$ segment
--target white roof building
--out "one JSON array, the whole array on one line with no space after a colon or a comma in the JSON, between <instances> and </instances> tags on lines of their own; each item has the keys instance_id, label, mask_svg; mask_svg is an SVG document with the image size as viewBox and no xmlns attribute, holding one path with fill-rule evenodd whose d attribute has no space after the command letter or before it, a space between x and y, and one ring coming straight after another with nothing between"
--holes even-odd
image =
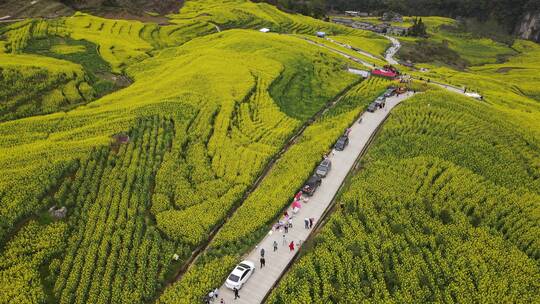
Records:
<instances>
[{"instance_id":1,"label":"white roof building","mask_svg":"<svg viewBox=\"0 0 540 304\"><path fill-rule=\"evenodd\" d=\"M368 71L351 68L348 68L348 72L352 73L353 74L359 75L365 78L368 78L370 74L370 72Z\"/></svg>"},{"instance_id":2,"label":"white roof building","mask_svg":"<svg viewBox=\"0 0 540 304\"><path fill-rule=\"evenodd\" d=\"M482 96L480 94L473 92L469 92L464 94L466 95L466 96L480 100L481 98L482 100Z\"/></svg>"}]
</instances>

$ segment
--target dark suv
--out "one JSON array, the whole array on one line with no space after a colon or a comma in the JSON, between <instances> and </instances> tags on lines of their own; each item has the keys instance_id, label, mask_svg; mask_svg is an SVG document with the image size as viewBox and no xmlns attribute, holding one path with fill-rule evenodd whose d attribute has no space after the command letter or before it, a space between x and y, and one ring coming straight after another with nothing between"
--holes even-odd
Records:
<instances>
[{"instance_id":1,"label":"dark suv","mask_svg":"<svg viewBox=\"0 0 540 304\"><path fill-rule=\"evenodd\" d=\"M367 111L372 113L376 111L379 107L379 105L377 103L373 102L368 106Z\"/></svg>"},{"instance_id":2,"label":"dark suv","mask_svg":"<svg viewBox=\"0 0 540 304\"><path fill-rule=\"evenodd\" d=\"M321 184L322 180L321 177L317 176L318 175L314 175L310 177L310 178L304 186L302 190L303 192L309 196L312 196L316 190Z\"/></svg>"},{"instance_id":3,"label":"dark suv","mask_svg":"<svg viewBox=\"0 0 540 304\"><path fill-rule=\"evenodd\" d=\"M343 151L348 144L349 142L349 138L346 136L341 136L336 143L334 147L336 151Z\"/></svg>"},{"instance_id":4,"label":"dark suv","mask_svg":"<svg viewBox=\"0 0 540 304\"><path fill-rule=\"evenodd\" d=\"M385 98L393 96L396 94L396 89L392 87L389 88L385 91L384 96Z\"/></svg>"}]
</instances>

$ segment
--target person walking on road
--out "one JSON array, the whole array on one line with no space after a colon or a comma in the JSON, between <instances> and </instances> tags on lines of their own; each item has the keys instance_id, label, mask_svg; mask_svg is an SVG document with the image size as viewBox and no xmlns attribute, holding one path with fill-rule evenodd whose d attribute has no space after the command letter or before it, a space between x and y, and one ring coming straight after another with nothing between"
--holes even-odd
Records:
<instances>
[{"instance_id":1,"label":"person walking on road","mask_svg":"<svg viewBox=\"0 0 540 304\"><path fill-rule=\"evenodd\" d=\"M265 252L264 248L261 248L260 253L261 257L264 257L265 253Z\"/></svg>"},{"instance_id":2,"label":"person walking on road","mask_svg":"<svg viewBox=\"0 0 540 304\"><path fill-rule=\"evenodd\" d=\"M309 221L309 228L311 229L313 227L314 219L315 218L310 218Z\"/></svg>"},{"instance_id":3,"label":"person walking on road","mask_svg":"<svg viewBox=\"0 0 540 304\"><path fill-rule=\"evenodd\" d=\"M305 229L309 229L309 219L306 217L304 220L305 225Z\"/></svg>"},{"instance_id":4,"label":"person walking on road","mask_svg":"<svg viewBox=\"0 0 540 304\"><path fill-rule=\"evenodd\" d=\"M293 252L294 250L294 241L291 241L289 245L290 252Z\"/></svg>"},{"instance_id":5,"label":"person walking on road","mask_svg":"<svg viewBox=\"0 0 540 304\"><path fill-rule=\"evenodd\" d=\"M289 226L287 225L289 224L285 224L284 228L284 232L287 233L288 233Z\"/></svg>"},{"instance_id":6,"label":"person walking on road","mask_svg":"<svg viewBox=\"0 0 540 304\"><path fill-rule=\"evenodd\" d=\"M282 240L282 244L284 247L287 243L286 236L287 235L283 234Z\"/></svg>"},{"instance_id":7,"label":"person walking on road","mask_svg":"<svg viewBox=\"0 0 540 304\"><path fill-rule=\"evenodd\" d=\"M266 258L262 257L260 259L260 268L263 268L265 265L265 259Z\"/></svg>"},{"instance_id":8,"label":"person walking on road","mask_svg":"<svg viewBox=\"0 0 540 304\"><path fill-rule=\"evenodd\" d=\"M214 296L216 300L218 299L219 291L218 287L217 289L216 287L214 290Z\"/></svg>"},{"instance_id":9,"label":"person walking on road","mask_svg":"<svg viewBox=\"0 0 540 304\"><path fill-rule=\"evenodd\" d=\"M292 218L293 217L289 218L288 223L289 228L292 228L293 227L293 223Z\"/></svg>"},{"instance_id":10,"label":"person walking on road","mask_svg":"<svg viewBox=\"0 0 540 304\"><path fill-rule=\"evenodd\" d=\"M278 247L278 245L277 241L274 240L273 245L273 247L274 251L273 249L274 252L277 251Z\"/></svg>"},{"instance_id":11,"label":"person walking on road","mask_svg":"<svg viewBox=\"0 0 540 304\"><path fill-rule=\"evenodd\" d=\"M235 300L239 298L240 298L239 291L235 286L233 289L235 298L234 298Z\"/></svg>"}]
</instances>

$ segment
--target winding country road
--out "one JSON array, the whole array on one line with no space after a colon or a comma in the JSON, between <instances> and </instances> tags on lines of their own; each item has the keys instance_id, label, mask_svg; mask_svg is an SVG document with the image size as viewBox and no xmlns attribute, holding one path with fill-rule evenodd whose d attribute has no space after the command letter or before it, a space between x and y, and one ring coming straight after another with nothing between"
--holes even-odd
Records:
<instances>
[{"instance_id":1,"label":"winding country road","mask_svg":"<svg viewBox=\"0 0 540 304\"><path fill-rule=\"evenodd\" d=\"M388 39L392 42L392 46L391 47L387 49L385 56L386 61L390 64L393 65L398 65L399 63L394 57L401 47L399 40L393 37L385 35L383 35L384 37Z\"/></svg>"},{"instance_id":2,"label":"winding country road","mask_svg":"<svg viewBox=\"0 0 540 304\"><path fill-rule=\"evenodd\" d=\"M337 49L333 48L321 43L319 43L308 38L302 37L302 38L310 43L327 49L335 53L345 57L351 60L361 64L371 69L380 67L365 61L357 57L348 54ZM397 65L400 63L394 57L402 46L398 39L387 35L381 35L388 39L392 42L392 46L388 48L385 54L385 59L389 64L393 65ZM435 81L431 81L430 83L437 86L442 88L448 91L472 98L464 92L463 88ZM327 40L336 44L340 45L342 44L338 43L331 39L327 39Z\"/></svg>"},{"instance_id":3,"label":"winding country road","mask_svg":"<svg viewBox=\"0 0 540 304\"><path fill-rule=\"evenodd\" d=\"M257 269L240 291L240 299L234 300L233 292L223 285L220 289L219 294L224 299L225 303L254 304L262 302L299 252L297 247L292 253L283 241L283 234L287 242L301 243L307 239L314 230L304 228L304 218L315 218L316 223L322 218L327 210L331 207L333 200L349 172L353 167L358 159L368 146L371 139L389 115L391 110L402 101L414 95L410 92L399 96L388 98L386 108L377 110L374 114L367 112L362 115L361 123L354 122L349 136L351 144L343 151L337 152L329 157L332 162L332 168L320 187L307 203L302 204L302 207L293 220L293 226L287 234L277 231L269 234L248 254L243 258L253 262L257 265ZM260 248L265 248L266 268L259 268ZM278 242L278 250L273 252L273 241Z\"/></svg>"}]
</instances>

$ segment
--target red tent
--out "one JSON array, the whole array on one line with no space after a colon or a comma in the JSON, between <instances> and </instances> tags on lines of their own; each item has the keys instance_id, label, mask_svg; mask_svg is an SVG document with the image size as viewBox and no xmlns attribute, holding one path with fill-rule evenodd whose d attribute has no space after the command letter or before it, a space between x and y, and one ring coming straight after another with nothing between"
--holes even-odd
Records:
<instances>
[{"instance_id":1,"label":"red tent","mask_svg":"<svg viewBox=\"0 0 540 304\"><path fill-rule=\"evenodd\" d=\"M397 77L397 73L387 70L375 69L371 72L372 74L373 75L388 78L393 79Z\"/></svg>"}]
</instances>

